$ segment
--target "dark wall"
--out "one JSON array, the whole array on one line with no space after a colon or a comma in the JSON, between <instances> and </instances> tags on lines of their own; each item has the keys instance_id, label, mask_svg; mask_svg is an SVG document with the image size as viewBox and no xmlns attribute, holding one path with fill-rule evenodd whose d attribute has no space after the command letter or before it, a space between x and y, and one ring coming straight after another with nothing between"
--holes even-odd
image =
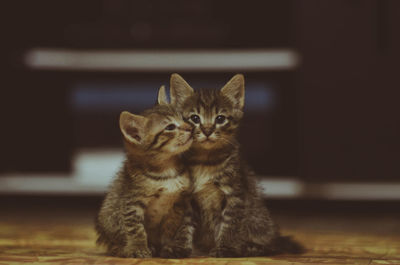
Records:
<instances>
[{"instance_id":1,"label":"dark wall","mask_svg":"<svg viewBox=\"0 0 400 265\"><path fill-rule=\"evenodd\" d=\"M88 1L45 1L9 2L2 5L5 29L3 33L0 67L2 71L1 85L3 94L1 107L2 127L1 171L26 170L69 170L71 153L76 147L73 116L69 108L68 96L74 83L84 76L99 77L110 76L117 79L131 79L136 77L111 73L46 72L27 69L23 63L23 55L29 48L42 47L85 49L111 48L115 49L146 48L190 49L199 48L230 49L287 48L297 50L302 62L295 71L255 73L245 73L248 79L277 82L280 100L272 117L251 115L245 122L250 129L241 135L244 150L249 161L256 161L255 167L258 172L277 175L299 175L312 181L361 180L375 181L384 180L397 180L400 175L399 75L400 37L398 30L400 23L399 2L394 0L282 1L148 1L92 0ZM224 81L229 74L193 73L187 76L189 80L197 76ZM159 78L167 80L169 73L154 73ZM254 126L260 119L260 131ZM268 141L262 141L263 136L270 137ZM136 76L146 76L136 72Z\"/></svg>"},{"instance_id":2,"label":"dark wall","mask_svg":"<svg viewBox=\"0 0 400 265\"><path fill-rule=\"evenodd\" d=\"M305 1L297 2L297 35L298 45L303 61L298 75L300 94L301 124L302 132L300 139L302 154L301 158L302 175L313 180L400 180L400 126L399 89L400 85L398 64L400 57L399 44L400 6L398 1L370 1Z\"/></svg>"}]
</instances>

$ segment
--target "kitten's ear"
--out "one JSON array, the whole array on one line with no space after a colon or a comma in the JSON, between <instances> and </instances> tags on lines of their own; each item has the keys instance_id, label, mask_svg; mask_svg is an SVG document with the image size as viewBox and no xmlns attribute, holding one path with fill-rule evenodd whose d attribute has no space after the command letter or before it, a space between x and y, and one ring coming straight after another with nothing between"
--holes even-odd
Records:
<instances>
[{"instance_id":1,"label":"kitten's ear","mask_svg":"<svg viewBox=\"0 0 400 265\"><path fill-rule=\"evenodd\" d=\"M121 131L123 134L126 140L132 143L138 144L142 142L144 134L143 132L145 124L146 124L147 118L144 117L139 115L135 115L130 113L126 111L124 111L120 114L120 118L119 123Z\"/></svg>"},{"instance_id":2,"label":"kitten's ear","mask_svg":"<svg viewBox=\"0 0 400 265\"><path fill-rule=\"evenodd\" d=\"M164 85L160 87L158 93L158 104L161 105L169 105L168 100L166 94L165 87Z\"/></svg>"},{"instance_id":3,"label":"kitten's ear","mask_svg":"<svg viewBox=\"0 0 400 265\"><path fill-rule=\"evenodd\" d=\"M178 74L175 73L171 75L170 84L170 90L171 104L175 105L178 104L182 104L184 100L185 100L194 93L194 91L192 87Z\"/></svg>"},{"instance_id":4,"label":"kitten's ear","mask_svg":"<svg viewBox=\"0 0 400 265\"><path fill-rule=\"evenodd\" d=\"M244 77L242 74L238 74L231 78L231 79L221 90L222 95L223 95L227 97L234 103L235 107L237 107L241 109L244 107L245 91Z\"/></svg>"}]
</instances>

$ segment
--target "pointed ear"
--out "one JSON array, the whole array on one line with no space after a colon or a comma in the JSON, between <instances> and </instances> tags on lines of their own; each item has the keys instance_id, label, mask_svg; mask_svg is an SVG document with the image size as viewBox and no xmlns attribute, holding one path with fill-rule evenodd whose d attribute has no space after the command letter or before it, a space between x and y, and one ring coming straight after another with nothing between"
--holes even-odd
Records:
<instances>
[{"instance_id":1,"label":"pointed ear","mask_svg":"<svg viewBox=\"0 0 400 265\"><path fill-rule=\"evenodd\" d=\"M168 100L166 94L165 87L164 85L160 87L158 93L158 104L161 105L169 105Z\"/></svg>"},{"instance_id":2,"label":"pointed ear","mask_svg":"<svg viewBox=\"0 0 400 265\"><path fill-rule=\"evenodd\" d=\"M194 93L194 91L192 87L178 74L175 73L171 75L170 84L170 90L171 104L175 105L177 104L181 104L190 96Z\"/></svg>"},{"instance_id":3,"label":"pointed ear","mask_svg":"<svg viewBox=\"0 0 400 265\"><path fill-rule=\"evenodd\" d=\"M244 77L242 74L238 74L231 78L231 79L221 90L222 95L226 96L228 98L234 103L235 107L237 107L241 109L244 107L245 91Z\"/></svg>"},{"instance_id":4,"label":"pointed ear","mask_svg":"<svg viewBox=\"0 0 400 265\"><path fill-rule=\"evenodd\" d=\"M144 117L139 115L135 115L130 113L126 111L125 111L120 114L120 118L119 123L121 131L123 134L125 139L130 142L133 143L138 144L142 142L143 140L144 133L143 132L145 124L146 124L147 118Z\"/></svg>"}]
</instances>

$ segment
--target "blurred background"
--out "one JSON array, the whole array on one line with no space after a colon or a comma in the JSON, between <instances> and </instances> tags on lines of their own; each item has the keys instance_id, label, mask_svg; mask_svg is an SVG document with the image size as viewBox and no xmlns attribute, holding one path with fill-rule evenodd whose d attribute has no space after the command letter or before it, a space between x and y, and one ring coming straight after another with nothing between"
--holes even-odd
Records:
<instances>
[{"instance_id":1,"label":"blurred background","mask_svg":"<svg viewBox=\"0 0 400 265\"><path fill-rule=\"evenodd\" d=\"M162 85L168 85L170 73L179 72L194 88L220 87L236 73L244 73L246 80L246 99L245 116L240 134L244 156L259 176L265 195L272 199L295 200L303 199L359 201L361 200L400 200L400 117L399 112L400 2L392 0L282 1L256 0L242 1L180 0L162 1L156 0L138 1L116 0L60 1L11 1L2 5L3 22L0 65L2 74L0 194L5 196L40 195L102 196L123 159L122 139L118 126L119 112L126 110L137 113L155 104L157 90Z\"/></svg>"}]
</instances>

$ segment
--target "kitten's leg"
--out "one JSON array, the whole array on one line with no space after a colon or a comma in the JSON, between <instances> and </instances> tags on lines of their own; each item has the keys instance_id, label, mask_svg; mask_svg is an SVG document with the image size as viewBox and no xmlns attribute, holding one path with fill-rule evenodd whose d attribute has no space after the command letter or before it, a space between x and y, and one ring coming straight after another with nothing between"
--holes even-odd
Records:
<instances>
[{"instance_id":1,"label":"kitten's leg","mask_svg":"<svg viewBox=\"0 0 400 265\"><path fill-rule=\"evenodd\" d=\"M171 241L167 244L163 246L161 251L160 256L166 258L180 258L189 257L192 252L193 246L193 236L195 228L193 217L193 211L189 202L189 200L185 200L185 204L178 206L183 208L175 210L175 218L179 218L181 220L180 225L177 229Z\"/></svg>"},{"instance_id":2,"label":"kitten's leg","mask_svg":"<svg viewBox=\"0 0 400 265\"><path fill-rule=\"evenodd\" d=\"M250 205L246 205L244 199L241 198L240 193L234 192L232 188L222 186L221 190L225 193L226 204L222 212L222 217L220 223L215 231L216 248L212 250L212 255L219 257L255 256L269 255L274 253L274 248L273 239L277 236L278 230L274 224L265 206L259 201L253 201Z\"/></svg>"},{"instance_id":3,"label":"kitten's leg","mask_svg":"<svg viewBox=\"0 0 400 265\"><path fill-rule=\"evenodd\" d=\"M216 227L214 232L215 242L216 247L210 251L210 255L218 257L236 257L242 255L242 247L243 243L239 236L237 229L240 224L244 218L244 212L245 204L240 192L235 191L230 183L219 183L218 185L223 192L225 196L225 200L224 202L225 206L221 213L221 217Z\"/></svg>"},{"instance_id":4,"label":"kitten's leg","mask_svg":"<svg viewBox=\"0 0 400 265\"><path fill-rule=\"evenodd\" d=\"M123 214L123 222L124 228L126 235L126 243L122 251L121 255L125 257L133 257L142 258L151 257L151 251L148 247L147 240L147 235L144 226L144 211L146 206L140 199L135 201L131 201L126 203L125 208Z\"/></svg>"}]
</instances>

